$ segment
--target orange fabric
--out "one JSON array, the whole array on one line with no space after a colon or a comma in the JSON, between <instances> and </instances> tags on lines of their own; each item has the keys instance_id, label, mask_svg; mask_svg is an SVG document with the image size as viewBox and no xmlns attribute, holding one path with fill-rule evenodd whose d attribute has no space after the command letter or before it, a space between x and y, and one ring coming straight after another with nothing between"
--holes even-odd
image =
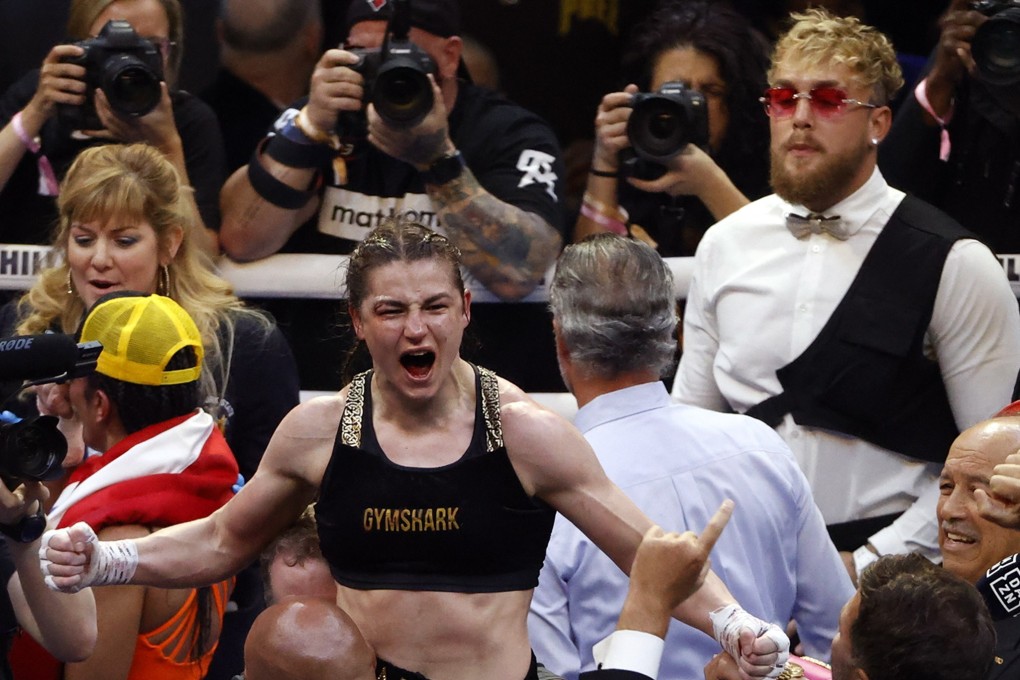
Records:
<instances>
[{"instance_id":1,"label":"orange fabric","mask_svg":"<svg viewBox=\"0 0 1020 680\"><path fill-rule=\"evenodd\" d=\"M218 643L214 643L208 651L196 661L189 660L191 647L198 633L197 591L193 590L181 608L166 622L155 629L137 636L134 656L127 680L201 680L205 674ZM214 615L222 625L224 611L235 579L231 578L212 586L212 591L215 610Z\"/></svg>"}]
</instances>

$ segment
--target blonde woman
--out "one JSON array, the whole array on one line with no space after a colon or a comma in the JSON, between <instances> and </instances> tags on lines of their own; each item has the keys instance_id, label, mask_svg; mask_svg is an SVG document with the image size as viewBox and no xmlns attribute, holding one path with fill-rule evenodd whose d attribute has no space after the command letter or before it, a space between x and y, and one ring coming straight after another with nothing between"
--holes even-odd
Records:
<instances>
[{"instance_id":1,"label":"blonde woman","mask_svg":"<svg viewBox=\"0 0 1020 680\"><path fill-rule=\"evenodd\" d=\"M58 202L59 221L52 245L60 262L42 272L34 286L16 303L0 310L0 332L23 335L54 331L72 333L77 330L85 311L103 295L120 289L160 293L177 301L194 318L207 352L201 382L205 406L220 422L245 478L250 478L276 425L298 401L297 371L291 350L273 322L262 313L248 307L232 293L230 284L215 274L206 255L194 245L197 215L175 168L158 150L144 144L95 146L82 152L67 173ZM57 387L40 393L40 410L69 417L65 389Z\"/></svg>"}]
</instances>

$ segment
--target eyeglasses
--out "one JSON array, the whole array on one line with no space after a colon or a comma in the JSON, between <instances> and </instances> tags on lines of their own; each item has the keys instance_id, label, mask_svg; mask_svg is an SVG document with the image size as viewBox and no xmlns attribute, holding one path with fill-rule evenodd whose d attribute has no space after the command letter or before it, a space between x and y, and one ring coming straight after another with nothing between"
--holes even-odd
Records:
<instances>
[{"instance_id":1,"label":"eyeglasses","mask_svg":"<svg viewBox=\"0 0 1020 680\"><path fill-rule=\"evenodd\" d=\"M165 37L154 37L146 36L145 39L152 43L160 51L161 55L164 59L168 59L171 52L173 50L177 47L177 43Z\"/></svg>"},{"instance_id":2,"label":"eyeglasses","mask_svg":"<svg viewBox=\"0 0 1020 680\"><path fill-rule=\"evenodd\" d=\"M879 108L879 105L848 98L845 90L828 86L812 88L809 92L798 92L794 87L775 87L767 89L759 100L764 106L766 114L775 118L785 118L791 116L795 112L798 100L803 99L808 100L811 108L815 115L824 118L834 118L844 113L850 105L871 109Z\"/></svg>"}]
</instances>

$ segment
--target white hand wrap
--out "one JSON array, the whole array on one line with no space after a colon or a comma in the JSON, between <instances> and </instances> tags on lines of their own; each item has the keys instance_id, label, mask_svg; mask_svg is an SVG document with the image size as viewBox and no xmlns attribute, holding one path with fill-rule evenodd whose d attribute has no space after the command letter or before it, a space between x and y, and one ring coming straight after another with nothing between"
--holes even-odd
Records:
<instances>
[{"instance_id":1,"label":"white hand wrap","mask_svg":"<svg viewBox=\"0 0 1020 680\"><path fill-rule=\"evenodd\" d=\"M736 660L741 660L740 643L740 634L743 629L751 629L755 634L755 638L767 637L777 644L778 656L772 669L765 677L770 678L777 678L782 672L789 657L790 641L786 634L777 626L757 618L735 604L731 604L711 612L710 617L713 627L714 637L727 652Z\"/></svg>"},{"instance_id":2,"label":"white hand wrap","mask_svg":"<svg viewBox=\"0 0 1020 680\"><path fill-rule=\"evenodd\" d=\"M92 556L81 577L81 581L77 584L69 586L60 586L56 584L50 570L51 561L47 556L50 540L55 536L62 533L70 540L69 529L63 529L47 531L42 538L39 552L41 569L47 586L52 590L73 593L90 586L117 585L129 583L135 572L138 562L138 554L135 540L130 539L111 541L100 541L94 531L86 524L80 523L74 526L84 534L85 543L92 545Z\"/></svg>"}]
</instances>

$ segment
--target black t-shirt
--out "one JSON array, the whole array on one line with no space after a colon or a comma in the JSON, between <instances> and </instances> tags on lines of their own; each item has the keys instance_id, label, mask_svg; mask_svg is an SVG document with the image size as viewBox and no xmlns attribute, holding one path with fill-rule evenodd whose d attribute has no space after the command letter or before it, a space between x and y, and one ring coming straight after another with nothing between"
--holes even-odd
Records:
<instances>
[{"instance_id":1,"label":"black t-shirt","mask_svg":"<svg viewBox=\"0 0 1020 680\"><path fill-rule=\"evenodd\" d=\"M199 93L199 97L209 105L215 113L219 122L226 154L226 169L228 174L248 163L256 146L265 135L267 129L280 114L280 108L260 92L222 67L217 74L216 80L207 88Z\"/></svg>"},{"instance_id":2,"label":"black t-shirt","mask_svg":"<svg viewBox=\"0 0 1020 680\"><path fill-rule=\"evenodd\" d=\"M637 189L621 179L618 186L618 199L621 206L628 211L630 227L633 236L639 227L657 244L656 249L662 257L688 257L694 255L697 245L707 229L717 221L705 205L695 196L671 196L666 193L651 194ZM733 168L725 168L720 160L716 160L741 192L752 201L771 193L768 181L768 161L766 157L756 158L750 154L740 161L746 165L735 173Z\"/></svg>"},{"instance_id":3,"label":"black t-shirt","mask_svg":"<svg viewBox=\"0 0 1020 680\"><path fill-rule=\"evenodd\" d=\"M299 384L295 358L288 343L280 329L274 326L268 332L255 320L240 315L236 323L229 369L222 414L227 416L226 439L238 463L240 471L246 480L250 480L256 471L270 438L284 416L299 403ZM226 346L225 337L221 331L221 342Z\"/></svg>"},{"instance_id":4,"label":"black t-shirt","mask_svg":"<svg viewBox=\"0 0 1020 680\"><path fill-rule=\"evenodd\" d=\"M176 91L171 96L175 122L182 142L188 178L195 190L195 198L203 221L210 229L218 229L220 220L219 205L219 192L225 179L223 144L215 115L205 103L185 91ZM47 244L57 218L55 197L39 195L39 175L36 155L26 152L11 178L0 192L0 242L13 243ZM109 142L105 140L77 139L55 115L45 123L40 133L42 152L48 158L59 181L79 152L85 148ZM32 98L38 86L39 72L35 70L27 74L10 87L0 101L0 126L5 126Z\"/></svg>"},{"instance_id":5,"label":"black t-shirt","mask_svg":"<svg viewBox=\"0 0 1020 680\"><path fill-rule=\"evenodd\" d=\"M460 83L456 104L449 116L450 137L480 184L498 199L540 216L566 237L565 221L560 202L563 190L564 169L558 143L550 128L541 118L496 94L468 83ZM323 167L322 203L319 214L300 227L285 245L282 252L346 254L385 218L405 213L431 228L441 227L420 175L415 168L376 149L362 139L346 162L348 183L339 187L331 164ZM306 100L302 99L281 115L274 124L274 130L293 118Z\"/></svg>"}]
</instances>

